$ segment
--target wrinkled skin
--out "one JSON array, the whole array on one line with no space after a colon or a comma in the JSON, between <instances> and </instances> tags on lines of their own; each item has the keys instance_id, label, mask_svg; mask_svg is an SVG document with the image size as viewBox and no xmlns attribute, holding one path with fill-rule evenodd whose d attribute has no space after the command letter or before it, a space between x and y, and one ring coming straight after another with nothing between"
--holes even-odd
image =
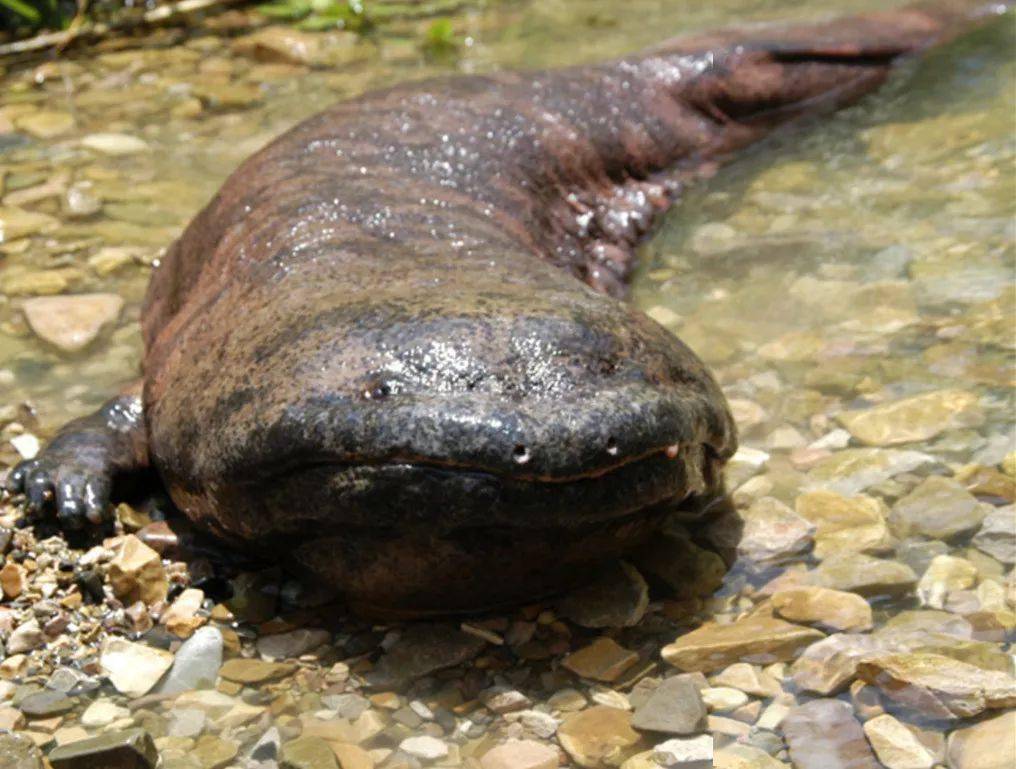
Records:
<instances>
[{"instance_id":1,"label":"wrinkled skin","mask_svg":"<svg viewBox=\"0 0 1016 769\"><path fill-rule=\"evenodd\" d=\"M282 552L368 610L420 613L470 609L530 598L581 577L585 566L637 547L674 509L701 510L722 490L721 467L736 447L735 427L716 382L691 350L643 314L621 302L636 243L691 178L782 124L851 103L883 82L896 58L940 41L980 14L963 3L796 27L741 30L682 40L607 65L543 73L454 78L400 86L342 103L301 124L243 163L174 245L153 276L142 317L146 350L142 399L128 394L63 430L38 459L14 469L8 483L35 510L53 509L68 528L103 520L114 475L153 465L180 511L211 532L260 551Z\"/></svg>"}]
</instances>

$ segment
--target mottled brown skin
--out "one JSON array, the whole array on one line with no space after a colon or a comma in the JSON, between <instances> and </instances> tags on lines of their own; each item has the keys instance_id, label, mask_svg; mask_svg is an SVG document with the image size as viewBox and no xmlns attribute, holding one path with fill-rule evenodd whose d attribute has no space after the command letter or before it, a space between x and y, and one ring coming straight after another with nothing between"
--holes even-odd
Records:
<instances>
[{"instance_id":1,"label":"mottled brown skin","mask_svg":"<svg viewBox=\"0 0 1016 769\"><path fill-rule=\"evenodd\" d=\"M788 28L755 28L687 39L605 65L542 73L444 79L400 86L342 103L299 125L242 164L173 246L153 276L142 317L146 349L143 399L127 396L64 429L39 458L15 469L9 483L35 509L53 508L68 527L104 518L112 476L149 464L157 469L177 506L200 526L257 550L282 553L368 609L414 613L469 609L533 597L582 576L585 566L637 547L674 509L701 510L721 489L721 466L736 448L735 428L716 382L691 350L646 316L620 301L637 241L676 198L683 182L784 123L851 103L883 82L896 59L947 37L980 13L961 2Z\"/></svg>"}]
</instances>

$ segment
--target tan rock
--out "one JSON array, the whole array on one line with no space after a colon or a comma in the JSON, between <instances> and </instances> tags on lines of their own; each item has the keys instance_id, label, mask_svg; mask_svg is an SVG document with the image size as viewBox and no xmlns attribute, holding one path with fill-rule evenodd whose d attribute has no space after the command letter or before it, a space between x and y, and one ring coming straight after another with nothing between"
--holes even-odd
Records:
<instances>
[{"instance_id":1,"label":"tan rock","mask_svg":"<svg viewBox=\"0 0 1016 769\"><path fill-rule=\"evenodd\" d=\"M830 556L821 563L813 573L818 585L837 590L853 592L866 597L871 596L898 595L909 593L917 581L917 576L910 567L905 564L885 559L880 559L858 553Z\"/></svg>"},{"instance_id":2,"label":"tan rock","mask_svg":"<svg viewBox=\"0 0 1016 769\"><path fill-rule=\"evenodd\" d=\"M365 750L356 745L345 743L330 742L329 745L338 760L339 766L343 769L373 769L375 762L369 753Z\"/></svg>"},{"instance_id":3,"label":"tan rock","mask_svg":"<svg viewBox=\"0 0 1016 769\"><path fill-rule=\"evenodd\" d=\"M891 549L892 540L886 520L888 509L880 499L864 495L848 497L832 491L822 489L806 492L795 499L795 511L803 518L816 526L814 552L816 558L823 559L833 554L854 553L880 553Z\"/></svg>"},{"instance_id":4,"label":"tan rock","mask_svg":"<svg viewBox=\"0 0 1016 769\"><path fill-rule=\"evenodd\" d=\"M1016 706L1016 679L1009 673L985 670L940 654L918 652L877 655L864 659L858 665L858 675L862 680L879 687L886 696L900 704L928 716L938 718L958 718L973 717L987 710Z\"/></svg>"},{"instance_id":5,"label":"tan rock","mask_svg":"<svg viewBox=\"0 0 1016 769\"><path fill-rule=\"evenodd\" d=\"M1012 769L1016 764L1016 711L1010 711L967 727L958 729L950 734L948 742L948 762L950 769Z\"/></svg>"},{"instance_id":6,"label":"tan rock","mask_svg":"<svg viewBox=\"0 0 1016 769\"><path fill-rule=\"evenodd\" d=\"M871 719L864 723L864 731L879 760L889 769L930 769L936 764L936 757L932 751L918 739L917 735L903 723L890 715L884 714Z\"/></svg>"},{"instance_id":7,"label":"tan rock","mask_svg":"<svg viewBox=\"0 0 1016 769\"><path fill-rule=\"evenodd\" d=\"M886 649L883 642L868 635L843 633L830 636L809 646L792 665L791 674L794 683L802 690L823 695L836 694L845 688L856 676L859 662L868 655L882 652Z\"/></svg>"},{"instance_id":8,"label":"tan rock","mask_svg":"<svg viewBox=\"0 0 1016 769\"><path fill-rule=\"evenodd\" d=\"M765 664L793 659L801 649L825 636L819 631L786 622L777 618L758 615L747 617L733 623L724 625L711 622L681 637L661 650L664 659L682 670L707 672L720 669L736 662Z\"/></svg>"},{"instance_id":9,"label":"tan rock","mask_svg":"<svg viewBox=\"0 0 1016 769\"><path fill-rule=\"evenodd\" d=\"M888 520L893 531L898 537L924 536L931 539L948 540L959 535L975 531L980 527L990 507L981 503L955 480L939 476L932 476L927 478L909 493L894 504Z\"/></svg>"},{"instance_id":10,"label":"tan rock","mask_svg":"<svg viewBox=\"0 0 1016 769\"><path fill-rule=\"evenodd\" d=\"M559 762L558 751L552 747L532 740L510 740L493 748L485 753L480 760L481 769L557 769ZM351 769L344 766L343 769Z\"/></svg>"},{"instance_id":11,"label":"tan rock","mask_svg":"<svg viewBox=\"0 0 1016 769\"><path fill-rule=\"evenodd\" d=\"M257 684L277 680L291 674L296 670L296 666L288 663L268 662L256 659L232 659L225 662L219 672L220 676L229 681L244 684Z\"/></svg>"},{"instance_id":12,"label":"tan rock","mask_svg":"<svg viewBox=\"0 0 1016 769\"><path fill-rule=\"evenodd\" d=\"M614 681L638 660L637 654L620 646L612 638L602 637L587 646L568 655L561 664L566 668L581 677L608 682Z\"/></svg>"},{"instance_id":13,"label":"tan rock","mask_svg":"<svg viewBox=\"0 0 1016 769\"><path fill-rule=\"evenodd\" d=\"M927 440L946 430L963 427L975 427L983 424L985 417L976 393L960 390L940 390L896 401L869 409L842 413L836 418L855 438L870 445L885 446Z\"/></svg>"},{"instance_id":14,"label":"tan rock","mask_svg":"<svg viewBox=\"0 0 1016 769\"><path fill-rule=\"evenodd\" d=\"M104 326L117 321L123 306L123 300L119 295L104 293L71 295L43 296L25 299L22 310L30 327L43 340L66 352L76 352L83 349L96 339Z\"/></svg>"},{"instance_id":15,"label":"tan rock","mask_svg":"<svg viewBox=\"0 0 1016 769\"><path fill-rule=\"evenodd\" d=\"M183 591L171 605L162 615L160 622L172 633L178 637L185 639L191 637L196 630L207 622L207 617L198 615L204 600L204 592L198 589L190 588Z\"/></svg>"},{"instance_id":16,"label":"tan rock","mask_svg":"<svg viewBox=\"0 0 1016 769\"><path fill-rule=\"evenodd\" d=\"M758 667L747 663L734 663L710 678L710 684L715 687L732 687L751 695L766 698L776 697L782 691L779 681Z\"/></svg>"},{"instance_id":17,"label":"tan rock","mask_svg":"<svg viewBox=\"0 0 1016 769\"><path fill-rule=\"evenodd\" d=\"M737 744L731 744L715 751L713 757L713 766L717 769L788 769L788 765L774 758L760 748L749 745Z\"/></svg>"},{"instance_id":18,"label":"tan rock","mask_svg":"<svg viewBox=\"0 0 1016 769\"><path fill-rule=\"evenodd\" d=\"M764 497L754 502L743 514L744 528L738 548L738 555L759 562L776 562L802 554L811 548L815 526L798 515L789 507L773 497Z\"/></svg>"},{"instance_id":19,"label":"tan rock","mask_svg":"<svg viewBox=\"0 0 1016 769\"><path fill-rule=\"evenodd\" d=\"M108 567L108 579L116 597L126 604L140 600L149 605L166 599L168 588L168 581L159 554L133 535L126 535Z\"/></svg>"},{"instance_id":20,"label":"tan rock","mask_svg":"<svg viewBox=\"0 0 1016 769\"><path fill-rule=\"evenodd\" d=\"M5 243L34 235L51 231L59 226L59 220L49 215L12 206L0 206L0 243ZM16 284L13 288L6 279L3 285L6 293L46 293L42 291L18 291Z\"/></svg>"},{"instance_id":21,"label":"tan rock","mask_svg":"<svg viewBox=\"0 0 1016 769\"><path fill-rule=\"evenodd\" d=\"M21 595L27 584L27 574L23 566L12 561L8 561L0 571L0 586L2 589L4 597L8 599L14 599Z\"/></svg>"},{"instance_id":22,"label":"tan rock","mask_svg":"<svg viewBox=\"0 0 1016 769\"><path fill-rule=\"evenodd\" d=\"M47 110L41 110L19 117L15 122L17 128L39 139L52 139L68 133L74 128L75 122L73 117L70 113Z\"/></svg>"},{"instance_id":23,"label":"tan rock","mask_svg":"<svg viewBox=\"0 0 1016 769\"><path fill-rule=\"evenodd\" d=\"M150 647L140 643L133 643L122 638L111 637L104 643L100 656L100 668L119 692L131 697L139 697L149 692L172 665L174 660L174 655L166 651Z\"/></svg>"},{"instance_id":24,"label":"tan rock","mask_svg":"<svg viewBox=\"0 0 1016 769\"><path fill-rule=\"evenodd\" d=\"M976 566L964 559L946 555L939 555L934 558L918 583L917 593L922 605L937 609L943 609L950 593L971 587L975 584L978 572Z\"/></svg>"},{"instance_id":25,"label":"tan rock","mask_svg":"<svg viewBox=\"0 0 1016 769\"><path fill-rule=\"evenodd\" d=\"M871 629L873 624L871 606L861 597L852 593L825 588L804 586L776 592L771 599L772 604L778 615L792 622L813 624L836 631L849 632L857 632Z\"/></svg>"},{"instance_id":26,"label":"tan rock","mask_svg":"<svg viewBox=\"0 0 1016 769\"><path fill-rule=\"evenodd\" d=\"M636 751L642 737L632 728L629 713L619 709L598 705L568 716L560 725L557 734L560 744L577 764L588 769L599 769L603 767L618 766L629 756Z\"/></svg>"}]
</instances>

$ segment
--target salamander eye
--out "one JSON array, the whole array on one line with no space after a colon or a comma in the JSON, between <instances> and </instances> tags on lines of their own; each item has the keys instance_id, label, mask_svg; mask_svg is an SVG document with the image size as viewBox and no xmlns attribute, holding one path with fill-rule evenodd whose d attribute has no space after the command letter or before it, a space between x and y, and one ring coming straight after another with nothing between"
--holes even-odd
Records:
<instances>
[{"instance_id":1,"label":"salamander eye","mask_svg":"<svg viewBox=\"0 0 1016 769\"><path fill-rule=\"evenodd\" d=\"M391 394L391 387L386 382L369 382L362 392L362 397L366 400L380 400L385 398Z\"/></svg>"},{"instance_id":2,"label":"salamander eye","mask_svg":"<svg viewBox=\"0 0 1016 769\"><path fill-rule=\"evenodd\" d=\"M611 456L616 456L619 450L616 439L612 436L608 438L606 445L606 449L607 453Z\"/></svg>"},{"instance_id":3,"label":"salamander eye","mask_svg":"<svg viewBox=\"0 0 1016 769\"><path fill-rule=\"evenodd\" d=\"M515 462L521 465L527 463L531 457L529 450L526 446L519 444L514 447L513 452L513 458Z\"/></svg>"}]
</instances>

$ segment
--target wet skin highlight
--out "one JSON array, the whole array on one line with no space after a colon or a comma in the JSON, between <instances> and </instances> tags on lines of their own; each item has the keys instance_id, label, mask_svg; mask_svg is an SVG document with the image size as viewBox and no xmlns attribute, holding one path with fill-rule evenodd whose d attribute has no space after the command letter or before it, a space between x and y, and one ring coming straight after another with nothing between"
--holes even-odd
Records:
<instances>
[{"instance_id":1,"label":"wet skin highlight","mask_svg":"<svg viewBox=\"0 0 1016 769\"><path fill-rule=\"evenodd\" d=\"M104 521L115 476L153 466L177 507L201 528L255 551L279 554L338 590L362 610L410 614L470 610L531 598L580 580L591 565L638 548L674 510L699 511L722 492L722 466L736 449L736 429L717 383L692 350L622 299L637 244L687 184L778 127L847 105L882 84L896 62L998 12L998 7L961 1L790 27L757 27L686 38L604 65L545 72L450 78L403 85L346 101L298 125L242 164L168 252L152 277L141 320L146 347L143 388L64 428L39 457L12 470L7 483L36 512L53 511L69 529Z\"/></svg>"}]
</instances>

